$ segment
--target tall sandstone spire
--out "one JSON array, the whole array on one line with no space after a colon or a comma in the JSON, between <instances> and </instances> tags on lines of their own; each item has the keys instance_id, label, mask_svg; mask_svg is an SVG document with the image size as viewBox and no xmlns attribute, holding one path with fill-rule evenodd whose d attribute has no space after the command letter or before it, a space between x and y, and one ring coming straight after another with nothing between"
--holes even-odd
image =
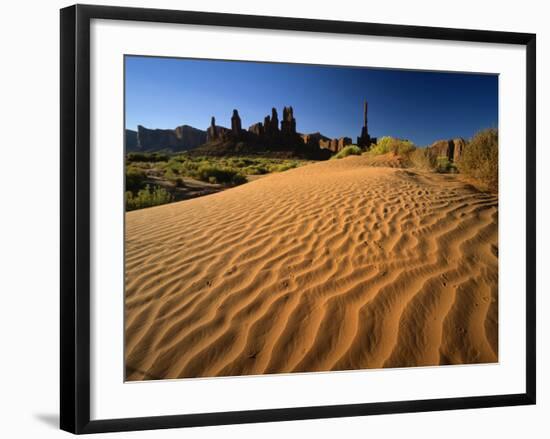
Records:
<instances>
[{"instance_id":1,"label":"tall sandstone spire","mask_svg":"<svg viewBox=\"0 0 550 439\"><path fill-rule=\"evenodd\" d=\"M292 106L288 107L283 107L283 117L281 123L281 132L287 136L291 136L296 134L296 121L293 115L293 110Z\"/></svg>"},{"instance_id":2,"label":"tall sandstone spire","mask_svg":"<svg viewBox=\"0 0 550 439\"><path fill-rule=\"evenodd\" d=\"M234 109L233 112L231 119L231 126L232 136L236 138L240 136L242 128L241 125L241 120L237 109Z\"/></svg>"},{"instance_id":3,"label":"tall sandstone spire","mask_svg":"<svg viewBox=\"0 0 550 439\"><path fill-rule=\"evenodd\" d=\"M211 117L211 123L207 130L207 142L209 142L217 139L218 135L216 126L215 121L215 117Z\"/></svg>"},{"instance_id":4,"label":"tall sandstone spire","mask_svg":"<svg viewBox=\"0 0 550 439\"><path fill-rule=\"evenodd\" d=\"M368 131L368 104L367 100L364 100L363 107L363 126L361 131L361 135L357 139L357 145L364 148L369 148L372 142L371 138Z\"/></svg>"}]
</instances>

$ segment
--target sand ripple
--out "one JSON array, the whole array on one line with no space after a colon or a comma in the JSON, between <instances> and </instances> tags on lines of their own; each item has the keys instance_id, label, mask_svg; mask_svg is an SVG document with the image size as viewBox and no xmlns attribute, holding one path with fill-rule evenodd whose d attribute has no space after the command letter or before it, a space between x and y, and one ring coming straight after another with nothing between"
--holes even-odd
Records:
<instances>
[{"instance_id":1,"label":"sand ripple","mask_svg":"<svg viewBox=\"0 0 550 439\"><path fill-rule=\"evenodd\" d=\"M371 167L367 157L349 157L342 160L324 162L273 175L221 193L126 214L126 284L125 303L127 380L133 380L235 375L494 362L498 360L498 196L479 192L456 177L395 168Z\"/></svg>"}]
</instances>

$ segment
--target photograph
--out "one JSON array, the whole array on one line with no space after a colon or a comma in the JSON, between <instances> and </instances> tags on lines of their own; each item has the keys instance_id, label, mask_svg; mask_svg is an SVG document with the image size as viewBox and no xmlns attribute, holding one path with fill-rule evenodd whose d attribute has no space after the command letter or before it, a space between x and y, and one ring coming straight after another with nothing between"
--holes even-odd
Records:
<instances>
[{"instance_id":1,"label":"photograph","mask_svg":"<svg viewBox=\"0 0 550 439\"><path fill-rule=\"evenodd\" d=\"M463 365L499 362L498 273L498 173L499 75L490 73L454 72L124 55L125 271L125 381L133 381Z\"/></svg>"}]
</instances>

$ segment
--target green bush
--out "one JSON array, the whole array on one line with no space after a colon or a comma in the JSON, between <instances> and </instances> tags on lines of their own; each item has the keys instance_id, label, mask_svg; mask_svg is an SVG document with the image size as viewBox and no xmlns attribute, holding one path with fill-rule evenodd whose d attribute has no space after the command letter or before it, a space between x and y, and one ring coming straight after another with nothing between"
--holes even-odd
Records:
<instances>
[{"instance_id":1,"label":"green bush","mask_svg":"<svg viewBox=\"0 0 550 439\"><path fill-rule=\"evenodd\" d=\"M475 134L469 143L465 146L461 157L457 164L459 171L464 174L482 181L489 187L494 190L498 190L498 130L493 128L483 130Z\"/></svg>"},{"instance_id":2,"label":"green bush","mask_svg":"<svg viewBox=\"0 0 550 439\"><path fill-rule=\"evenodd\" d=\"M153 189L148 185L143 189L139 190L135 195L130 191L125 192L126 206L126 210L129 211L168 203L172 201L172 195L162 187L154 187Z\"/></svg>"},{"instance_id":3,"label":"green bush","mask_svg":"<svg viewBox=\"0 0 550 439\"><path fill-rule=\"evenodd\" d=\"M125 178L126 182L125 185L127 190L135 192L143 187L146 177L146 173L141 169L135 166L130 165L126 167L126 173Z\"/></svg>"},{"instance_id":4,"label":"green bush","mask_svg":"<svg viewBox=\"0 0 550 439\"><path fill-rule=\"evenodd\" d=\"M436 160L436 171L440 173L455 173L457 172L457 168L455 164L451 161L449 160L447 156L439 156Z\"/></svg>"},{"instance_id":5,"label":"green bush","mask_svg":"<svg viewBox=\"0 0 550 439\"><path fill-rule=\"evenodd\" d=\"M241 169L244 174L249 175L263 175L269 173L270 171L264 167L260 165L253 165L255 166L250 166L242 168Z\"/></svg>"},{"instance_id":6,"label":"green bush","mask_svg":"<svg viewBox=\"0 0 550 439\"><path fill-rule=\"evenodd\" d=\"M233 169L229 168L218 167L211 165L201 165L197 170L196 177L200 180L213 183L224 184L236 184L234 185L242 184L247 182L246 177L241 174L237 171Z\"/></svg>"},{"instance_id":7,"label":"green bush","mask_svg":"<svg viewBox=\"0 0 550 439\"><path fill-rule=\"evenodd\" d=\"M409 154L409 160L412 166L420 169L429 170L434 170L437 166L437 158L430 149L426 148L417 148Z\"/></svg>"},{"instance_id":8,"label":"green bush","mask_svg":"<svg viewBox=\"0 0 550 439\"><path fill-rule=\"evenodd\" d=\"M380 138L377 142L369 151L371 153L375 155L379 155L384 154L391 152L401 155L407 155L411 153L415 150L415 146L412 142L408 140L395 138L389 136L385 136Z\"/></svg>"},{"instance_id":9,"label":"green bush","mask_svg":"<svg viewBox=\"0 0 550 439\"><path fill-rule=\"evenodd\" d=\"M178 170L174 170L173 166L165 169L164 176L167 180L171 181L175 181L179 176L179 174Z\"/></svg>"},{"instance_id":10,"label":"green bush","mask_svg":"<svg viewBox=\"0 0 550 439\"><path fill-rule=\"evenodd\" d=\"M288 163L283 163L269 166L269 172L283 172L298 167L298 163L296 162L292 162Z\"/></svg>"},{"instance_id":11,"label":"green bush","mask_svg":"<svg viewBox=\"0 0 550 439\"><path fill-rule=\"evenodd\" d=\"M346 157L350 155L361 155L363 151L358 146L354 145L350 145L345 147L340 151L338 153L331 157L331 159L340 159Z\"/></svg>"},{"instance_id":12,"label":"green bush","mask_svg":"<svg viewBox=\"0 0 550 439\"><path fill-rule=\"evenodd\" d=\"M227 162L229 166L233 167L242 168L248 167L256 164L258 162L256 161L251 159L245 158L229 158Z\"/></svg>"},{"instance_id":13,"label":"green bush","mask_svg":"<svg viewBox=\"0 0 550 439\"><path fill-rule=\"evenodd\" d=\"M260 175L277 172L282 172L308 163L307 161L295 159L271 158L256 156L229 157L195 156L184 153L172 155L152 153L127 153L127 189L135 193L139 190L144 188L147 178L156 178L163 179L179 187L184 187L184 177L191 178L213 183L231 185L239 185L247 182L246 175Z\"/></svg>"}]
</instances>

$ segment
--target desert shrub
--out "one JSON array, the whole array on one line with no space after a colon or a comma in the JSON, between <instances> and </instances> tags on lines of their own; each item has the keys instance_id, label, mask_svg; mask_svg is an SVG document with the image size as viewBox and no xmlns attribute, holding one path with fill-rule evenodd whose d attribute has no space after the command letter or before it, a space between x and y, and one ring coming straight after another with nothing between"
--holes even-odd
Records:
<instances>
[{"instance_id":1,"label":"desert shrub","mask_svg":"<svg viewBox=\"0 0 550 439\"><path fill-rule=\"evenodd\" d=\"M158 152L152 153L136 152L132 152L127 154L126 158L128 162L154 162L167 161L169 158L167 154Z\"/></svg>"},{"instance_id":2,"label":"desert shrub","mask_svg":"<svg viewBox=\"0 0 550 439\"><path fill-rule=\"evenodd\" d=\"M401 155L405 156L411 153L415 150L415 146L412 142L408 140L395 138L389 136L385 136L380 138L377 142L369 151L371 154L378 155L385 154L391 152Z\"/></svg>"},{"instance_id":3,"label":"desert shrub","mask_svg":"<svg viewBox=\"0 0 550 439\"><path fill-rule=\"evenodd\" d=\"M355 145L349 145L343 148L343 149L333 156L332 155L331 159L340 159L346 157L350 155L361 155L362 153L362 149Z\"/></svg>"},{"instance_id":4,"label":"desert shrub","mask_svg":"<svg viewBox=\"0 0 550 439\"><path fill-rule=\"evenodd\" d=\"M257 161L251 159L245 158L231 158L227 161L229 166L239 168L244 168L252 166L258 163L257 162Z\"/></svg>"},{"instance_id":5,"label":"desert shrub","mask_svg":"<svg viewBox=\"0 0 550 439\"><path fill-rule=\"evenodd\" d=\"M283 163L281 164L273 165L269 167L270 172L283 172L292 169L296 168L298 165L295 163Z\"/></svg>"},{"instance_id":6,"label":"desert shrub","mask_svg":"<svg viewBox=\"0 0 550 439\"><path fill-rule=\"evenodd\" d=\"M182 175L186 175L190 176L201 166L201 162L188 161L184 161L186 162L182 162L179 168L179 170Z\"/></svg>"},{"instance_id":7,"label":"desert shrub","mask_svg":"<svg viewBox=\"0 0 550 439\"><path fill-rule=\"evenodd\" d=\"M173 159L164 164L162 167L167 171L172 171L172 173L177 174L179 173L181 168L184 167L184 163Z\"/></svg>"},{"instance_id":8,"label":"desert shrub","mask_svg":"<svg viewBox=\"0 0 550 439\"><path fill-rule=\"evenodd\" d=\"M437 166L437 158L430 149L426 148L417 148L411 152L409 156L409 159L412 166L420 169L431 170L435 169Z\"/></svg>"},{"instance_id":9,"label":"desert shrub","mask_svg":"<svg viewBox=\"0 0 550 439\"><path fill-rule=\"evenodd\" d=\"M213 183L224 184L234 184L236 185L246 183L246 177L244 176L234 169L214 166L209 164L207 165L202 165L197 169L196 173L196 177L200 180Z\"/></svg>"},{"instance_id":10,"label":"desert shrub","mask_svg":"<svg viewBox=\"0 0 550 439\"><path fill-rule=\"evenodd\" d=\"M459 171L464 174L478 179L494 190L498 189L498 129L487 129L476 133L469 143L465 146L461 157L457 164Z\"/></svg>"},{"instance_id":11,"label":"desert shrub","mask_svg":"<svg viewBox=\"0 0 550 439\"><path fill-rule=\"evenodd\" d=\"M195 156L184 153L173 155L159 154L155 157L163 160L154 163L153 158L154 153L131 153L127 155L128 170L131 166L128 189L135 193L145 186L146 178L163 179L181 187L184 182L183 178L187 177L209 182L231 185L246 183L246 175L261 175L276 172L282 172L306 164L307 161L295 159L273 158L254 156L219 157L209 156Z\"/></svg>"},{"instance_id":12,"label":"desert shrub","mask_svg":"<svg viewBox=\"0 0 550 439\"><path fill-rule=\"evenodd\" d=\"M449 160L447 156L438 156L436 160L436 168L435 170L440 173L455 173L457 172L457 168L455 164L451 161Z\"/></svg>"},{"instance_id":13,"label":"desert shrub","mask_svg":"<svg viewBox=\"0 0 550 439\"><path fill-rule=\"evenodd\" d=\"M263 175L269 173L270 171L264 167L260 165L256 165L252 166L249 166L241 169L244 174L249 175Z\"/></svg>"},{"instance_id":14,"label":"desert shrub","mask_svg":"<svg viewBox=\"0 0 550 439\"><path fill-rule=\"evenodd\" d=\"M152 188L148 185L143 189L139 190L136 195L130 191L125 192L126 206L126 210L129 211L168 203L172 201L172 195L162 187L156 187Z\"/></svg>"},{"instance_id":15,"label":"desert shrub","mask_svg":"<svg viewBox=\"0 0 550 439\"><path fill-rule=\"evenodd\" d=\"M146 178L146 174L144 170L139 168L131 165L126 167L126 173L125 177L126 183L126 190L132 191L134 192L142 188L144 184Z\"/></svg>"},{"instance_id":16,"label":"desert shrub","mask_svg":"<svg viewBox=\"0 0 550 439\"><path fill-rule=\"evenodd\" d=\"M174 168L172 167L167 167L164 173L164 177L170 181L174 181L178 178L179 174L178 170L174 170Z\"/></svg>"}]
</instances>

